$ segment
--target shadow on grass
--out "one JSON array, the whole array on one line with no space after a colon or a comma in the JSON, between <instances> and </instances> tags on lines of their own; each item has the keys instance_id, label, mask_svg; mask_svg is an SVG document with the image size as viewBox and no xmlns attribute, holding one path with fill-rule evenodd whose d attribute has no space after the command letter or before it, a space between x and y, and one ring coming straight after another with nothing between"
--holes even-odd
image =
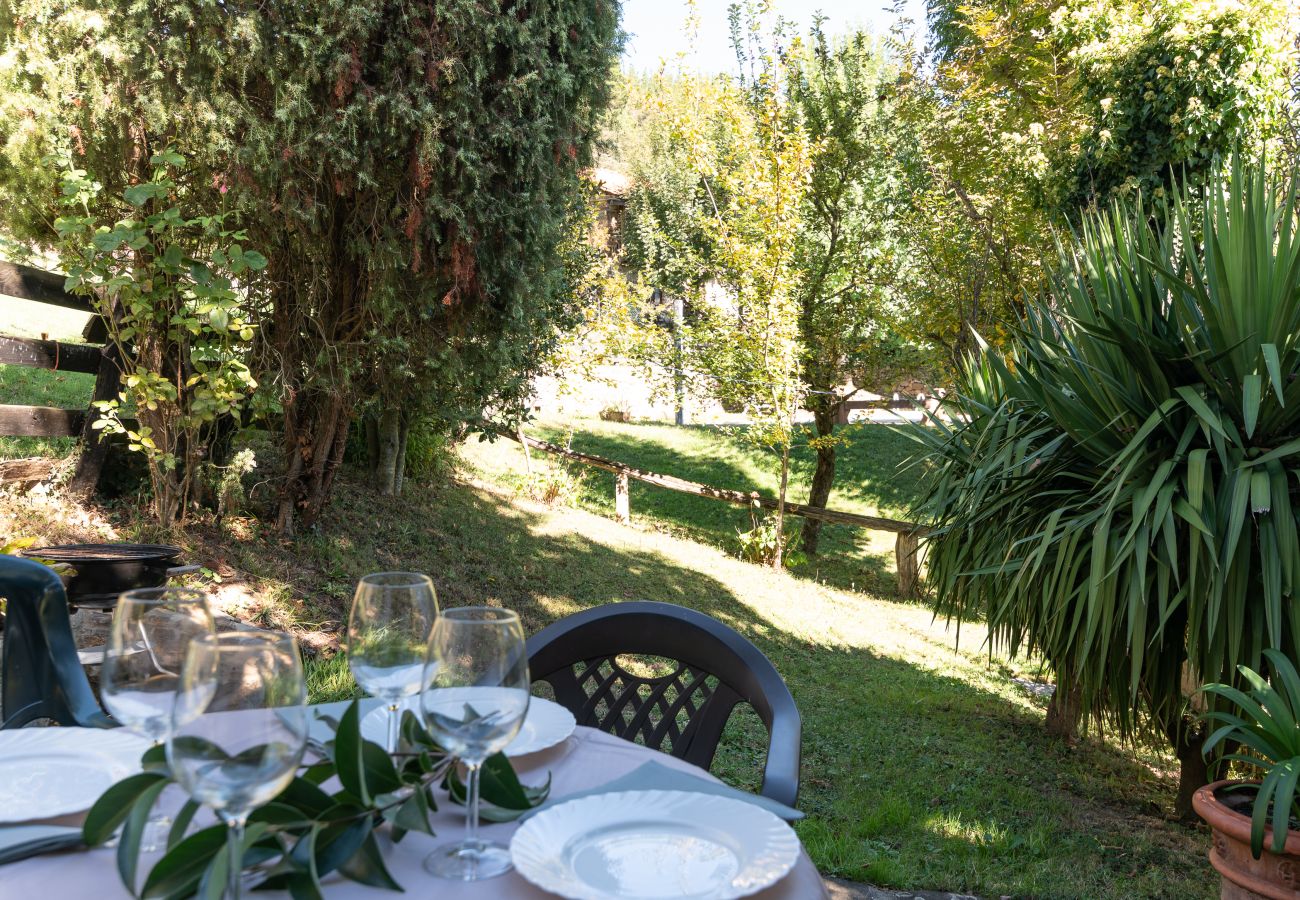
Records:
<instances>
[{"instance_id":1,"label":"shadow on grass","mask_svg":"<svg viewBox=\"0 0 1300 900\"><path fill-rule=\"evenodd\" d=\"M631 426L574 432L573 449L596 454L650 471L672 475L716 487L773 496L772 484L764 483L762 467L774 462L741 437L742 426L684 426ZM848 429L861 436L859 445L841 449L836 485L829 507L854 511L839 501L848 496L858 501L858 511L877 512L880 508L904 507L911 499L912 481L889 477L916 444L894 427L882 425L853 425ZM797 576L844 589L884 593L896 593L897 582L893 567L893 534L843 526L823 525L818 555L793 571ZM754 527L750 512L740 507L633 481L630 485L630 508L634 517L643 516L667 525L674 533L738 553L738 534ZM613 475L589 470L580 499L585 507L609 517L614 516ZM814 466L805 428L795 448L804 454L793 459L790 500L804 502ZM687 453L669 441L684 436L707 446L707 453ZM792 519L788 530L796 547L802 519ZM547 427L538 431L554 441L563 438L557 429Z\"/></svg>"},{"instance_id":2,"label":"shadow on grass","mask_svg":"<svg viewBox=\"0 0 1300 900\"><path fill-rule=\"evenodd\" d=\"M961 890L993 895L1108 898L1209 896L1198 836L1153 816L1153 803L1167 798L1170 784L1134 757L1091 742L1071 749L1046 737L1038 714L979 684L983 670L946 650L937 636L916 637L914 622L866 622L851 641L836 636L834 616L870 616L873 612L844 601L829 607L816 597L748 589L762 576L733 567L675 560L658 551L610 544L628 537L575 534L544 512L519 507L493 494L451 485L430 497L392 502L346 486L318 535L300 541L289 564L302 569L298 582L348 584L367 571L400 566L431 573L444 607L492 601L519 610L530 633L571 612L609 602L646 598L688 605L727 623L754 641L785 677L805 719L802 807L811 815L797 829L822 872L899 887ZM744 710L729 724L713 771L739 787L758 788L767 735L752 711ZM883 655L878 649L895 641L913 640L908 659ZM317 684L343 690L337 671L319 673ZM793 583L771 574L778 586Z\"/></svg>"}]
</instances>

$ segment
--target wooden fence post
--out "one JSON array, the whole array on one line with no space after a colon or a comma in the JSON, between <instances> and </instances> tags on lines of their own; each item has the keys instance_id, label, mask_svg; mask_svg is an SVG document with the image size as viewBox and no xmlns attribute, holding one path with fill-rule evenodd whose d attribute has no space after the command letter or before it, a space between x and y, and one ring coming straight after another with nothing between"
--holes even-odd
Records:
<instances>
[{"instance_id":1,"label":"wooden fence post","mask_svg":"<svg viewBox=\"0 0 1300 900\"><path fill-rule=\"evenodd\" d=\"M895 552L899 595L906 599L915 599L918 595L919 574L918 553L918 535L913 531L900 531L897 535Z\"/></svg>"},{"instance_id":2,"label":"wooden fence post","mask_svg":"<svg viewBox=\"0 0 1300 900\"><path fill-rule=\"evenodd\" d=\"M630 524L630 505L629 480L626 472L616 473L615 492L615 512L617 521L622 524Z\"/></svg>"}]
</instances>

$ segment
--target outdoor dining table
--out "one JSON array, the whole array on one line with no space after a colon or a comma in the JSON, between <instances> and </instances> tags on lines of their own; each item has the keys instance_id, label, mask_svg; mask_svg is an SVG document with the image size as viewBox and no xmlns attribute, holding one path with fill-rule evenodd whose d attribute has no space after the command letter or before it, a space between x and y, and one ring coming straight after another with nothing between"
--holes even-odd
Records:
<instances>
[{"instance_id":1,"label":"outdoor dining table","mask_svg":"<svg viewBox=\"0 0 1300 900\"><path fill-rule=\"evenodd\" d=\"M532 784L551 776L551 803L560 802L568 794L589 791L627 774L649 760L716 781L704 769L598 730L579 726L571 736L557 746L513 760L522 781ZM540 900L555 896L532 885L514 871L487 881L463 883L438 879L422 870L422 861L437 844L461 838L464 826L464 810L440 797L438 811L432 816L436 838L410 833L396 846L381 833L381 846L391 874L410 896L435 896L441 900L481 900L486 897L507 900ZM35 857L0 868L0 900L78 900L84 898L111 900L130 897L118 878L114 850L101 848ZM761 900L810 900L827 897L822 881L806 852L802 851L794 869L776 884L752 896ZM392 895L387 891L354 883L334 874L322 883L330 898L376 898ZM508 843L518 823L482 823L481 834L487 839ZM312 707L322 713L339 717L347 703L334 703ZM159 854L142 854L141 879ZM370 698L362 703L363 715L380 702ZM174 788L163 797L175 795L177 806L182 798ZM258 893L269 898L278 894Z\"/></svg>"}]
</instances>

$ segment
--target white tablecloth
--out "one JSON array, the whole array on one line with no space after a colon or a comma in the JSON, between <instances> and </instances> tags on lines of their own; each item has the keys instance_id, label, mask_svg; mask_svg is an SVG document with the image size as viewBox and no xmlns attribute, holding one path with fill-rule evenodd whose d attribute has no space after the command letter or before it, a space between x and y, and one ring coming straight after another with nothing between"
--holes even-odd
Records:
<instances>
[{"instance_id":1,"label":"white tablecloth","mask_svg":"<svg viewBox=\"0 0 1300 900\"><path fill-rule=\"evenodd\" d=\"M580 727L568 740L554 748L514 760L523 782L540 783L551 772L553 799L598 786L626 774L649 759L699 775L703 771L687 763L596 730ZM389 870L410 897L436 897L440 900L482 900L487 897L508 900L541 900L554 896L535 887L515 872L471 885L436 879L421 868L422 860L437 844L461 839L465 820L462 807L441 803L433 818L436 839L413 832L394 846L383 833L380 838ZM0 867L0 898L7 900L63 900L129 898L116 872L114 850L101 849L43 856ZM777 884L754 896L763 900L812 900L827 897L819 875L806 854L802 853L794 870ZM325 881L325 894L331 898L362 898L372 900L397 894L344 880L335 875ZM483 837L508 844L516 824L483 824ZM153 864L154 856L146 853L141 860L141 880ZM287 895L260 892L250 896L268 898Z\"/></svg>"}]
</instances>

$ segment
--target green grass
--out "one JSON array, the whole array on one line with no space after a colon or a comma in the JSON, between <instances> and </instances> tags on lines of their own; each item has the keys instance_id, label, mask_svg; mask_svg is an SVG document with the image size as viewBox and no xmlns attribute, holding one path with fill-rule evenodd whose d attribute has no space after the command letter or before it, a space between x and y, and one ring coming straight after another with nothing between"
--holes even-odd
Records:
<instances>
[{"instance_id":1,"label":"green grass","mask_svg":"<svg viewBox=\"0 0 1300 900\"><path fill-rule=\"evenodd\" d=\"M0 365L0 404L15 405L50 406L64 408L88 408L94 385L95 376L88 374L46 370L20 366ZM74 450L76 438L24 437L0 437L0 458L17 458L33 456L65 456Z\"/></svg>"},{"instance_id":2,"label":"green grass","mask_svg":"<svg viewBox=\"0 0 1300 900\"><path fill-rule=\"evenodd\" d=\"M649 471L673 475L717 487L776 496L779 484L774 455L746 440L742 430L735 427L626 424L583 419L573 423L572 449L607 457ZM843 511L904 519L920 470L905 463L920 448L899 426L855 424L838 430L846 442L837 449L837 479L828 506ZM634 481L630 486L630 505L633 521L737 553L739 549L738 532L752 528L749 512L743 508ZM802 577L840 587L887 593L895 591L893 551L895 535L842 526L823 525L818 555L795 570ZM516 442L500 439L491 444L472 441L465 448L466 459L487 477L519 486L525 481L523 451ZM570 470L585 477L577 500L583 508L612 517L614 513L613 475L572 464ZM814 465L807 429L799 434L793 453L789 500L805 503ZM562 444L570 432L559 423L539 423L528 430L534 436ZM535 468L556 465L545 454L533 452ZM787 530L797 536L800 519L793 519Z\"/></svg>"},{"instance_id":3,"label":"green grass","mask_svg":"<svg viewBox=\"0 0 1300 900\"><path fill-rule=\"evenodd\" d=\"M1218 894L1205 857L1207 833L1163 820L1177 780L1169 755L1150 747L1123 748L1091 738L1071 748L1045 735L1042 705L1011 680L1037 676L1034 665L988 656L980 626L963 626L961 644L922 607L824 585L804 577L744 563L722 548L679 538L670 520L663 531L626 527L582 510L549 508L518 499L504 487L412 484L400 500L372 495L358 472L344 470L332 505L316 529L283 542L256 518L233 516L168 535L141 528L131 505L96 511L123 536L183 543L187 559L222 573L221 596L228 610L261 625L341 636L354 583L365 572L404 567L431 574L444 608L484 602L517 609L530 633L571 612L610 602L651 598L694 607L735 627L771 659L793 692L804 721L800 836L821 872L895 888L948 890L1020 898L1209 898ZM726 731L713 771L734 785L757 789L767 737L752 711L740 709ZM69 540L105 535L84 529L70 500L51 505L0 496L0 518L13 532ZM344 656L319 654L308 661L310 692L314 702L356 695ZM877 509L899 482L873 489L869 480L856 500ZM473 449L480 473L489 471L484 453L519 453L516 446ZM637 431L609 428L625 448ZM733 468L744 472L748 453L734 449ZM863 462L888 458L884 444ZM271 500L265 487L253 503Z\"/></svg>"},{"instance_id":4,"label":"green grass","mask_svg":"<svg viewBox=\"0 0 1300 900\"><path fill-rule=\"evenodd\" d=\"M785 677L804 717L802 808L810 815L797 829L821 872L900 888L955 890L997 896L1057 898L1209 897L1215 894L1204 858L1207 835L1160 818L1173 796L1171 760L1150 748L1126 750L1090 739L1073 749L1045 736L1042 706L1010 680L1036 674L1034 667L987 656L979 626L964 628L961 646L921 607L839 590L739 561L721 550L656 532L626 528L584 511L547 508L513 498L509 492L460 486L414 487L399 501L372 496L353 472L339 484L336 501L317 530L287 545L250 519L192 530L188 557L215 566L248 595L240 615L260 623L340 633L354 582L367 571L400 567L426 571L434 578L443 608L485 602L518 609L530 633L564 615L594 605L633 599L656 599L692 606L728 623L753 640ZM757 788L766 735L748 710L729 725L714 771L733 784ZM356 692L342 655L310 662L312 700L342 699Z\"/></svg>"},{"instance_id":5,"label":"green grass","mask_svg":"<svg viewBox=\"0 0 1300 900\"><path fill-rule=\"evenodd\" d=\"M36 369L18 366L0 365L0 404L88 408L95 380L95 375ZM39 303L20 300L0 295L0 334L20 337L39 338L43 336L56 340L80 341L88 314ZM66 456L75 448L76 440L71 438L0 437L0 459L33 456Z\"/></svg>"}]
</instances>

